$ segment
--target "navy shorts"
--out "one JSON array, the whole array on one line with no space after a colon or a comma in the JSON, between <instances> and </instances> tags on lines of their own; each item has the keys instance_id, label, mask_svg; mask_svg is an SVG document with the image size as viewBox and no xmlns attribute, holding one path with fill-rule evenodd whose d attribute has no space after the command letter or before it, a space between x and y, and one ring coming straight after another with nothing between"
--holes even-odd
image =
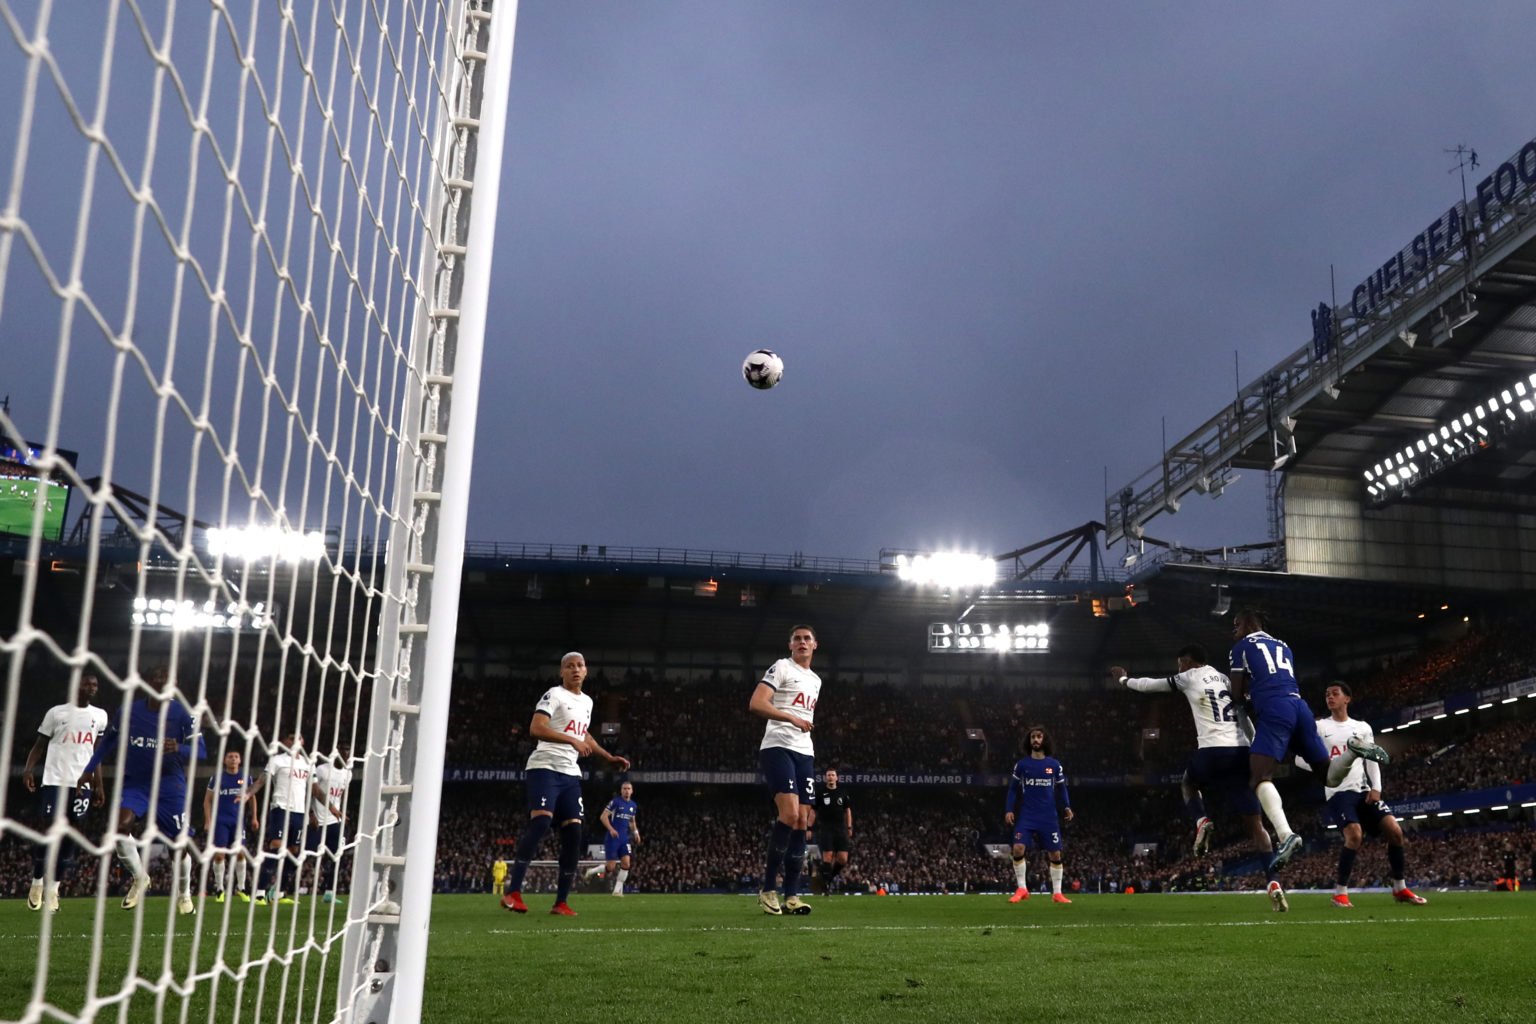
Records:
<instances>
[{"instance_id":1,"label":"navy shorts","mask_svg":"<svg viewBox=\"0 0 1536 1024\"><path fill-rule=\"evenodd\" d=\"M305 838L307 815L302 811L288 811L274 806L269 807L265 833L269 845L274 840L279 841L282 846L292 849L301 847Z\"/></svg>"},{"instance_id":2,"label":"navy shorts","mask_svg":"<svg viewBox=\"0 0 1536 1024\"><path fill-rule=\"evenodd\" d=\"M798 752L782 747L766 747L759 750L759 767L763 778L775 794L798 794L801 806L814 803L815 778L814 759L812 755Z\"/></svg>"},{"instance_id":3,"label":"navy shorts","mask_svg":"<svg viewBox=\"0 0 1536 1024\"><path fill-rule=\"evenodd\" d=\"M627 835L616 838L609 836L605 838L604 847L606 861L618 861L631 856L632 852L632 844Z\"/></svg>"},{"instance_id":4,"label":"navy shorts","mask_svg":"<svg viewBox=\"0 0 1536 1024\"><path fill-rule=\"evenodd\" d=\"M230 820L220 819L216 821L213 834L213 847L232 850L242 848L244 844L244 830L242 826L242 819L237 818Z\"/></svg>"},{"instance_id":5,"label":"navy shorts","mask_svg":"<svg viewBox=\"0 0 1536 1024\"><path fill-rule=\"evenodd\" d=\"M342 828L342 822L338 821L327 825L311 826L309 830L309 849L337 855L343 845L344 839Z\"/></svg>"},{"instance_id":6,"label":"navy shorts","mask_svg":"<svg viewBox=\"0 0 1536 1024\"><path fill-rule=\"evenodd\" d=\"M1258 815L1261 809L1256 795L1248 785L1250 770L1250 747L1208 747L1196 750L1190 757L1186 769L1189 779L1207 799L1218 798L1230 812L1240 815Z\"/></svg>"},{"instance_id":7,"label":"navy shorts","mask_svg":"<svg viewBox=\"0 0 1536 1024\"><path fill-rule=\"evenodd\" d=\"M1324 813L1327 821L1342 830L1349 824L1359 824L1367 835L1378 836L1384 819L1393 813L1386 801L1367 802L1365 791L1339 791L1327 799Z\"/></svg>"},{"instance_id":8,"label":"navy shorts","mask_svg":"<svg viewBox=\"0 0 1536 1024\"><path fill-rule=\"evenodd\" d=\"M1058 821L1035 821L1019 820L1012 837L1015 845L1021 845L1029 849L1042 849L1055 852L1064 849Z\"/></svg>"},{"instance_id":9,"label":"navy shorts","mask_svg":"<svg viewBox=\"0 0 1536 1024\"><path fill-rule=\"evenodd\" d=\"M92 793L90 786L76 787L49 785L39 787L37 794L37 814L45 821L51 823L59 806L63 805L66 819L76 824L86 817L90 809Z\"/></svg>"},{"instance_id":10,"label":"navy shorts","mask_svg":"<svg viewBox=\"0 0 1536 1024\"><path fill-rule=\"evenodd\" d=\"M1287 760L1290 753L1298 754L1308 764L1326 764L1330 759L1328 751L1318 734L1316 720L1307 704L1298 697L1290 696L1264 702L1255 706L1255 733L1251 745L1251 753L1270 756L1278 762Z\"/></svg>"},{"instance_id":11,"label":"navy shorts","mask_svg":"<svg viewBox=\"0 0 1536 1024\"><path fill-rule=\"evenodd\" d=\"M189 832L187 817L183 809L183 794L177 794L162 792L156 803L156 827L166 838L175 839ZM120 807L132 812L137 820L143 821L148 814L150 799L148 792L125 787L122 793Z\"/></svg>"},{"instance_id":12,"label":"navy shorts","mask_svg":"<svg viewBox=\"0 0 1536 1024\"><path fill-rule=\"evenodd\" d=\"M529 769L526 778L527 798L529 811L551 811L556 825L584 818L584 806L581 794L581 778L547 769Z\"/></svg>"}]
</instances>

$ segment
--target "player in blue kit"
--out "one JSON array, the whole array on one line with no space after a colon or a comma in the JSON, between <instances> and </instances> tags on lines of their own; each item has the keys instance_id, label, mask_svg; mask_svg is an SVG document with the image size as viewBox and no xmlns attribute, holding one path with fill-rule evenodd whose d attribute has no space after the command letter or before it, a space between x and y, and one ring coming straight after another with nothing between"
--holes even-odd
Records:
<instances>
[{"instance_id":1,"label":"player in blue kit","mask_svg":"<svg viewBox=\"0 0 1536 1024\"><path fill-rule=\"evenodd\" d=\"M252 779L241 770L243 757L240 751L230 750L224 755L222 772L210 779L203 800L204 825L212 853L215 902L224 903L226 898L226 855L233 858L233 883L236 891L243 901L250 902L246 891L248 859L244 840L247 835L259 836L259 827L254 803L241 800L242 795L252 788Z\"/></svg>"},{"instance_id":2,"label":"player in blue kit","mask_svg":"<svg viewBox=\"0 0 1536 1024\"><path fill-rule=\"evenodd\" d=\"M189 914L195 910L191 898L191 858L181 841L188 835L187 792L188 766L197 755L199 742L197 723L190 709L178 700L167 701L158 693L134 701L129 708L126 730L112 724L93 756L87 774L122 745L124 754L116 845L119 859L132 874L132 882L121 904L124 910L136 907L150 884L134 828L154 810L154 828L165 843L183 847L177 861L180 867L178 913ZM152 670L148 682L157 691L164 691L169 677L166 668Z\"/></svg>"},{"instance_id":3,"label":"player in blue kit","mask_svg":"<svg viewBox=\"0 0 1536 1024\"><path fill-rule=\"evenodd\" d=\"M1030 847L1044 848L1048 853L1053 902L1065 904L1072 902L1062 892L1063 875L1062 842L1058 812L1070 823L1073 818L1063 765L1052 756L1052 745L1043 726L1032 726L1028 734L1029 754L1015 764L1007 793L1005 821L1014 828L1012 852L1017 888L1009 902L1016 903L1029 898L1026 855Z\"/></svg>"},{"instance_id":4,"label":"player in blue kit","mask_svg":"<svg viewBox=\"0 0 1536 1024\"><path fill-rule=\"evenodd\" d=\"M1234 700L1251 699L1255 732L1251 742L1249 783L1277 835L1278 845L1270 867L1281 867L1301 848L1302 840L1290 827L1272 779L1276 764L1294 754L1330 786L1338 786L1355 758L1330 763L1329 752L1317 734L1316 717L1300 695L1290 647L1264 631L1260 615L1249 608L1234 615L1230 675ZM1385 764L1390 759L1385 751L1371 743L1352 737L1347 748L1358 757ZM1284 893L1271 881L1270 894L1278 909L1283 909Z\"/></svg>"},{"instance_id":5,"label":"player in blue kit","mask_svg":"<svg viewBox=\"0 0 1536 1024\"><path fill-rule=\"evenodd\" d=\"M587 870L585 878L604 877L618 870L613 891L614 896L624 896L623 888L632 867L632 847L640 844L641 838L636 821L638 808L633 798L633 785L627 781L621 784L619 795L612 799L602 812L600 820L607 833L604 842L605 864Z\"/></svg>"}]
</instances>

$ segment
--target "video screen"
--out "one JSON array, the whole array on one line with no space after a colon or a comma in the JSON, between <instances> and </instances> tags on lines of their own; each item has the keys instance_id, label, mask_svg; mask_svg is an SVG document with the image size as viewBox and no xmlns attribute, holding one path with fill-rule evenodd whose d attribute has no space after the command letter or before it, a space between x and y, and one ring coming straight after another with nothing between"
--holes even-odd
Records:
<instances>
[{"instance_id":1,"label":"video screen","mask_svg":"<svg viewBox=\"0 0 1536 1024\"><path fill-rule=\"evenodd\" d=\"M29 445L24 449L5 444L0 446L0 535L31 537L36 507L42 506L41 534L44 540L54 542L61 540L72 490L66 483L55 479L41 480L30 463L40 455L39 447ZM75 453L59 449L57 454L73 464Z\"/></svg>"}]
</instances>

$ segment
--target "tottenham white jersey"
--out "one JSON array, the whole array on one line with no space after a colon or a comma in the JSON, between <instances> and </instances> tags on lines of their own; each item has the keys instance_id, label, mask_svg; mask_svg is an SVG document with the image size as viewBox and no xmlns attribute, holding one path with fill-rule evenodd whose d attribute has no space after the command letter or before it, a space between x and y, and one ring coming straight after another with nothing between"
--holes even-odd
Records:
<instances>
[{"instance_id":1,"label":"tottenham white jersey","mask_svg":"<svg viewBox=\"0 0 1536 1024\"><path fill-rule=\"evenodd\" d=\"M93 755L96 744L107 728L108 717L105 711L92 705L61 704L48 709L37 731L48 739L42 786L76 786L85 767Z\"/></svg>"},{"instance_id":2,"label":"tottenham white jersey","mask_svg":"<svg viewBox=\"0 0 1536 1024\"><path fill-rule=\"evenodd\" d=\"M267 762L264 771L270 778L273 805L284 811L303 813L309 808L313 770L311 762L301 754L295 754L284 751L273 755Z\"/></svg>"},{"instance_id":3,"label":"tottenham white jersey","mask_svg":"<svg viewBox=\"0 0 1536 1024\"><path fill-rule=\"evenodd\" d=\"M557 685L546 692L536 706L536 711L549 715L549 727L567 736L577 739L586 737L590 724L593 706L593 700L583 693L576 693ZM529 769L544 769L580 777L578 750L570 744L540 740L525 765Z\"/></svg>"},{"instance_id":4,"label":"tottenham white jersey","mask_svg":"<svg viewBox=\"0 0 1536 1024\"><path fill-rule=\"evenodd\" d=\"M1330 759L1339 758L1345 751L1348 740L1356 735L1368 743L1374 743L1374 734L1369 724L1349 718L1341 722L1329 716L1317 720L1318 733L1329 753ZM1339 791L1363 792L1373 788L1380 789L1379 765L1360 758L1352 765L1339 786L1335 787L1325 786L1325 793L1329 798Z\"/></svg>"},{"instance_id":5,"label":"tottenham white jersey","mask_svg":"<svg viewBox=\"0 0 1536 1024\"><path fill-rule=\"evenodd\" d=\"M816 673L807 668L802 668L788 657L774 663L765 673L761 681L773 689L772 705L779 710L809 721L813 721L822 681ZM801 730L788 722L768 720L760 748L781 747L805 754L814 754L814 747L810 733Z\"/></svg>"},{"instance_id":6,"label":"tottenham white jersey","mask_svg":"<svg viewBox=\"0 0 1536 1024\"><path fill-rule=\"evenodd\" d=\"M1197 731L1197 747L1202 748L1249 746L1251 729L1241 709L1232 698L1228 676L1212 666L1204 665L1166 677L1131 678L1124 683L1128 688L1142 692L1178 692L1183 694L1189 703Z\"/></svg>"},{"instance_id":7,"label":"tottenham white jersey","mask_svg":"<svg viewBox=\"0 0 1536 1024\"><path fill-rule=\"evenodd\" d=\"M340 820L337 816L331 813L331 806L345 810L345 802L352 779L352 770L344 766L338 766L328 761L322 761L315 767L313 779L326 793L326 799L312 796L311 811L317 824L323 826L333 824Z\"/></svg>"}]
</instances>

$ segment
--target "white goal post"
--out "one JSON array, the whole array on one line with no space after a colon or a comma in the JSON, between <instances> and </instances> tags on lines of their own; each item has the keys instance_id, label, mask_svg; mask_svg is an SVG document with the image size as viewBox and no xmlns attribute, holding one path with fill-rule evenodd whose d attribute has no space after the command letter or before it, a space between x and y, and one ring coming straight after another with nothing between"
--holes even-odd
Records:
<instances>
[{"instance_id":1,"label":"white goal post","mask_svg":"<svg viewBox=\"0 0 1536 1024\"><path fill-rule=\"evenodd\" d=\"M36 939L18 939L9 963L31 971L25 1001L0 1001L0 1020L419 1021L421 1013L461 572L517 5L505 0L0 0L0 307L0 615L0 898L25 898Z\"/></svg>"}]
</instances>

